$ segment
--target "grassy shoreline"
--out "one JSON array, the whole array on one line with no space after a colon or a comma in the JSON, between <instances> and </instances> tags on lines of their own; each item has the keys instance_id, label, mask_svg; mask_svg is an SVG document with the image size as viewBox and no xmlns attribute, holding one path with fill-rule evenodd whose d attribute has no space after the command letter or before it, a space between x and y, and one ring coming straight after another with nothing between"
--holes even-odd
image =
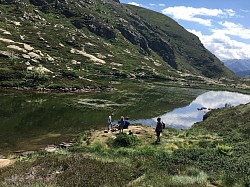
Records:
<instances>
[{"instance_id":1,"label":"grassy shoreline","mask_svg":"<svg viewBox=\"0 0 250 187\"><path fill-rule=\"evenodd\" d=\"M201 186L221 186L225 180L221 181L223 175L216 177L215 173L206 168L201 168L202 164L197 159L201 154L207 158L213 154L215 160L224 158L227 159L228 155L224 154L219 151L218 144L224 145L222 136L218 136L216 133L200 132L193 130L177 130L169 128L164 129L159 145L154 143L155 139L154 127L138 125L129 126L134 135L127 135L128 129L122 136L117 132L112 132L105 133L103 129L87 131L78 136L75 140L73 146L65 149L58 149L54 152L49 153L44 151L37 152L20 156L12 156L17 162L5 168L1 168L0 183L3 186L102 186ZM120 145L113 143L119 138ZM198 161L199 165L192 165Z\"/></svg>"},{"instance_id":2,"label":"grassy shoreline","mask_svg":"<svg viewBox=\"0 0 250 187\"><path fill-rule=\"evenodd\" d=\"M151 181L146 178L154 174L150 172L159 172L160 166L151 168L156 160L147 160L150 158L154 159L159 156L161 157L166 154L172 154L173 151L187 145L196 144L196 137L190 137L188 141L183 142L183 137L186 136L186 131L179 131L172 129L165 129L162 136L161 143L157 144L154 143L155 139L154 127L151 127L139 125L133 125L128 128L133 132L133 135L127 135L128 130L125 130L123 135L118 132L110 132L106 133L102 130L97 130L87 131L81 134L75 141L73 146L66 149L57 149L55 152L49 153L42 151L24 155L10 155L17 161L12 165L8 166L8 168L1 168L2 175L0 177L1 184L8 186L8 180L17 185L26 185L30 186L41 185L49 186L53 184L58 176L64 172L63 165L73 164L76 168L68 168L73 166L67 166L67 168L76 172L80 174L84 169L75 166L80 163L91 164L91 166L80 166L84 168L95 167L94 171L85 172L85 177L88 182L84 185L97 186L101 185L114 186L119 186L123 185L128 186L139 186L145 182L151 185ZM51 174L55 177L51 179L48 175L43 175L37 171L33 174L35 180L31 179L27 181L22 181L23 178L27 178L27 173L16 173L17 172L37 169L38 166L40 170L47 170L49 173L52 168ZM79 186L83 184L80 176L76 178L65 186ZM113 144L115 139L120 137L127 143L126 146L122 144L118 146ZM175 174L172 178L166 175L163 181L166 185L173 180L177 180ZM204 179L201 176L200 180L204 180L200 182L202 187L207 182L205 173L204 175ZM211 136L212 140L205 136L206 141L214 141L218 137ZM196 183L198 180L187 175L186 177ZM109 171L110 167L122 172L120 174L115 171ZM16 177L14 180L7 177L14 174L15 173ZM157 185L159 181L155 177L153 185ZM103 170L109 173L113 178L109 179L109 176L102 171ZM88 172L97 175L93 179ZM37 181L38 177L43 177L42 182ZM202 172L197 170L198 174L203 174ZM57 186L58 180L56 180L55 186ZM132 137L136 138L133 140L129 139ZM104 179L104 184L100 181ZM170 136L172 140L170 142ZM100 164L103 168L101 169Z\"/></svg>"}]
</instances>

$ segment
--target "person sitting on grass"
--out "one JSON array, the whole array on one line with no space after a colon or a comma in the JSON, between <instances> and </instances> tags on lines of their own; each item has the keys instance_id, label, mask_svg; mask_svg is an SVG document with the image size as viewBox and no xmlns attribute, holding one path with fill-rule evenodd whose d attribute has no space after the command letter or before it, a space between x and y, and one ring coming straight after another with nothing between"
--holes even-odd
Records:
<instances>
[{"instance_id":1,"label":"person sitting on grass","mask_svg":"<svg viewBox=\"0 0 250 187\"><path fill-rule=\"evenodd\" d=\"M127 117L125 117L124 125L123 129L128 129L129 124L130 126L129 118Z\"/></svg>"}]
</instances>

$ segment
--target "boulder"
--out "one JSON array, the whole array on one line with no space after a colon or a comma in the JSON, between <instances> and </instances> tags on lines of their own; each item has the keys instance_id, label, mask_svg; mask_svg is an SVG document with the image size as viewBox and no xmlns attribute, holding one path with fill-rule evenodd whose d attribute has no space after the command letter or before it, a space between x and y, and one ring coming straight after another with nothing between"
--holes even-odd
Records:
<instances>
[{"instance_id":1,"label":"boulder","mask_svg":"<svg viewBox=\"0 0 250 187\"><path fill-rule=\"evenodd\" d=\"M63 148L67 148L72 147L72 143L68 143L64 142L60 144L59 143L59 147Z\"/></svg>"},{"instance_id":2,"label":"boulder","mask_svg":"<svg viewBox=\"0 0 250 187\"><path fill-rule=\"evenodd\" d=\"M33 52L29 52L28 54L31 58L38 59L40 60L41 58L41 56Z\"/></svg>"},{"instance_id":3,"label":"boulder","mask_svg":"<svg viewBox=\"0 0 250 187\"><path fill-rule=\"evenodd\" d=\"M8 45L7 48L19 51L26 53L27 51L24 49L16 45Z\"/></svg>"},{"instance_id":4,"label":"boulder","mask_svg":"<svg viewBox=\"0 0 250 187\"><path fill-rule=\"evenodd\" d=\"M9 52L5 51L0 51L0 57L6 58L10 58L11 56L11 54Z\"/></svg>"},{"instance_id":5,"label":"boulder","mask_svg":"<svg viewBox=\"0 0 250 187\"><path fill-rule=\"evenodd\" d=\"M0 159L5 159L7 158L3 155L0 155Z\"/></svg>"},{"instance_id":6,"label":"boulder","mask_svg":"<svg viewBox=\"0 0 250 187\"><path fill-rule=\"evenodd\" d=\"M27 44L23 44L24 49L28 51L32 51L34 48Z\"/></svg>"},{"instance_id":7,"label":"boulder","mask_svg":"<svg viewBox=\"0 0 250 187\"><path fill-rule=\"evenodd\" d=\"M26 150L18 150L13 153L20 154L26 152Z\"/></svg>"},{"instance_id":8,"label":"boulder","mask_svg":"<svg viewBox=\"0 0 250 187\"><path fill-rule=\"evenodd\" d=\"M21 0L0 0L0 4L13 4L14 3L21 2Z\"/></svg>"},{"instance_id":9,"label":"boulder","mask_svg":"<svg viewBox=\"0 0 250 187\"><path fill-rule=\"evenodd\" d=\"M58 148L54 145L50 145L44 149L46 152L50 152L50 153L58 151Z\"/></svg>"},{"instance_id":10,"label":"boulder","mask_svg":"<svg viewBox=\"0 0 250 187\"><path fill-rule=\"evenodd\" d=\"M25 156L30 155L35 153L35 151L26 151L21 153L20 154L20 155Z\"/></svg>"}]
</instances>

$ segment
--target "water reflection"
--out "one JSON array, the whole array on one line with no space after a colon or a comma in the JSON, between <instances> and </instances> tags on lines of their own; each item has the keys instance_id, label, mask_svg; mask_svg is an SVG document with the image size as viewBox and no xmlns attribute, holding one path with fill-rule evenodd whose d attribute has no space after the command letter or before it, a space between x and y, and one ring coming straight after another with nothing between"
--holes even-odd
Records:
<instances>
[{"instance_id":1,"label":"water reflection","mask_svg":"<svg viewBox=\"0 0 250 187\"><path fill-rule=\"evenodd\" d=\"M170 127L173 127L177 129L185 128L189 128L190 127L196 122L202 121L204 114L210 110L207 109L212 109L224 107L226 103L227 104L234 106L240 105L241 104L245 104L250 102L250 95L247 95L238 93L222 91L209 91L199 96L189 105L185 107L176 109L170 112L164 114L160 116L165 123ZM146 125L153 126L156 124L156 119L157 117L150 119L145 119L135 120L131 122L133 123L141 123ZM202 107L207 108L199 111Z\"/></svg>"}]
</instances>

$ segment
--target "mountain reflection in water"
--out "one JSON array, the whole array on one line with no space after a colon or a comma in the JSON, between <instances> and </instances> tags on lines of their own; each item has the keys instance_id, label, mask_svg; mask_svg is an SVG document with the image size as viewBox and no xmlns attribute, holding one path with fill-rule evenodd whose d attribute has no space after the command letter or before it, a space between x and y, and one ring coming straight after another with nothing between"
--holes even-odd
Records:
<instances>
[{"instance_id":1,"label":"mountain reflection in water","mask_svg":"<svg viewBox=\"0 0 250 187\"><path fill-rule=\"evenodd\" d=\"M208 109L212 109L224 107L227 103L228 104L232 106L236 106L241 104L245 104L250 102L250 95L247 95L238 93L223 91L209 91L197 97L190 105L180 108L175 109L172 111L166 113L158 117L161 117L163 122L169 127L172 127L178 129L185 128L183 129L189 128L195 123L201 121L202 121L204 114L209 111ZM151 119L141 119L132 121L132 124L139 123L146 125L153 126L155 126L157 117ZM206 109L200 110L203 107L207 108Z\"/></svg>"}]
</instances>

